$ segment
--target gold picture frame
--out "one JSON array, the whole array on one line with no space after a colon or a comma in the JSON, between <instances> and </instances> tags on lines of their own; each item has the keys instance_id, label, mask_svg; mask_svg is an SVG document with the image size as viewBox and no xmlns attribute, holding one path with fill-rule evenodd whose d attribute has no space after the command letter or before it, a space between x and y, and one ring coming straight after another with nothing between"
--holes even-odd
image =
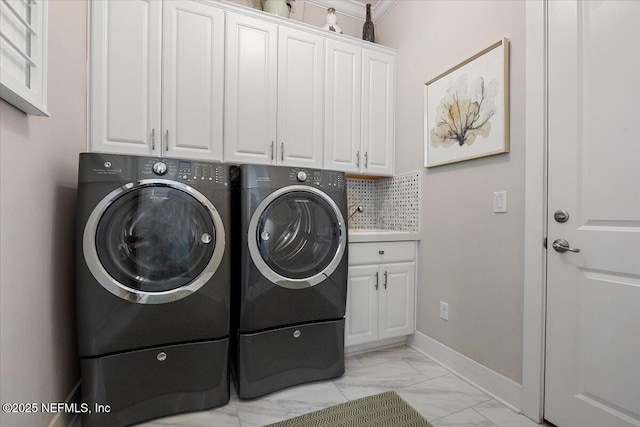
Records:
<instances>
[{"instance_id":1,"label":"gold picture frame","mask_svg":"<svg viewBox=\"0 0 640 427\"><path fill-rule=\"evenodd\" d=\"M424 84L424 167L432 167L509 152L509 40L505 36L502 39Z\"/></svg>"}]
</instances>

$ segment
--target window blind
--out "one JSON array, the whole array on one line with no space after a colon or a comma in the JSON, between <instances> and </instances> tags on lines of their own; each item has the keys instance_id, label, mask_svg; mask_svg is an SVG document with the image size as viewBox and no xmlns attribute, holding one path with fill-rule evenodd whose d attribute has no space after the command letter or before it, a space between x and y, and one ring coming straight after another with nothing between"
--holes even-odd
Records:
<instances>
[{"instance_id":1,"label":"window blind","mask_svg":"<svg viewBox=\"0 0 640 427\"><path fill-rule=\"evenodd\" d=\"M0 0L0 96L8 102L29 114L40 115L49 115L46 111L46 58L47 2L42 0Z\"/></svg>"}]
</instances>

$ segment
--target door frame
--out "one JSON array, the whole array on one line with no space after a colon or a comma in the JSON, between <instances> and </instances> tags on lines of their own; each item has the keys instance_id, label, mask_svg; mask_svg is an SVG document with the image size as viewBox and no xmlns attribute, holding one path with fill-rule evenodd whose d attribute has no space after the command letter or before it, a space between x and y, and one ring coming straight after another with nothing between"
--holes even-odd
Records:
<instances>
[{"instance_id":1,"label":"door frame","mask_svg":"<svg viewBox=\"0 0 640 427\"><path fill-rule=\"evenodd\" d=\"M547 268L547 252L543 244L547 235L548 151L548 60L548 0L534 0L526 2L526 71L525 198L524 271L523 343L522 398L521 412L535 422L541 422L544 416L544 384Z\"/></svg>"}]
</instances>

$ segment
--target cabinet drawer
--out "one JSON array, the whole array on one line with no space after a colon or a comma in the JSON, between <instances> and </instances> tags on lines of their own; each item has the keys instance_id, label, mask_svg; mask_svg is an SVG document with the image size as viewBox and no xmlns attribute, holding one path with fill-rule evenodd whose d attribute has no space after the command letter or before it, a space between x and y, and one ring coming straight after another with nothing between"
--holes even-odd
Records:
<instances>
[{"instance_id":1,"label":"cabinet drawer","mask_svg":"<svg viewBox=\"0 0 640 427\"><path fill-rule=\"evenodd\" d=\"M349 245L349 265L368 264L377 264L407 261L414 261L415 257L415 242L410 241L406 242L383 242L361 243L353 243Z\"/></svg>"}]
</instances>

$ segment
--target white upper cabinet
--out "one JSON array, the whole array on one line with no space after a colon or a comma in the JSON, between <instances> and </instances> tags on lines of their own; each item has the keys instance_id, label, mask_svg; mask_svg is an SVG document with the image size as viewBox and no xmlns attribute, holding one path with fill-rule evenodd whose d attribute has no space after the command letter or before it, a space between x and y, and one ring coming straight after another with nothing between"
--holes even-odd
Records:
<instances>
[{"instance_id":1,"label":"white upper cabinet","mask_svg":"<svg viewBox=\"0 0 640 427\"><path fill-rule=\"evenodd\" d=\"M392 175L394 162L395 110L395 56L375 51L363 49L363 78L362 101L363 108L362 121L362 149L364 153L364 159L362 172L375 175Z\"/></svg>"},{"instance_id":2,"label":"white upper cabinet","mask_svg":"<svg viewBox=\"0 0 640 427\"><path fill-rule=\"evenodd\" d=\"M361 93L362 71L362 49L349 43L333 40L327 40L326 45L325 124L325 141L324 145L325 157L324 168L351 172L359 172L361 163Z\"/></svg>"},{"instance_id":3,"label":"white upper cabinet","mask_svg":"<svg viewBox=\"0 0 640 427\"><path fill-rule=\"evenodd\" d=\"M224 135L225 160L228 162L269 164L274 162L276 157L277 75L277 40L278 28L277 24L253 17L227 12L225 104Z\"/></svg>"},{"instance_id":4,"label":"white upper cabinet","mask_svg":"<svg viewBox=\"0 0 640 427\"><path fill-rule=\"evenodd\" d=\"M395 54L389 49L225 2L206 2L191 0L102 0L92 2L90 147L92 151L223 161L333 169L363 175L392 175L394 152Z\"/></svg>"},{"instance_id":5,"label":"white upper cabinet","mask_svg":"<svg viewBox=\"0 0 640 427\"><path fill-rule=\"evenodd\" d=\"M163 41L162 98L163 152L166 156L223 161L223 105L224 83L224 42L225 36L224 11L199 3L186 1L166 1L162 4L164 8Z\"/></svg>"},{"instance_id":6,"label":"white upper cabinet","mask_svg":"<svg viewBox=\"0 0 640 427\"><path fill-rule=\"evenodd\" d=\"M393 175L393 167L395 123L395 56L365 48L345 42L327 40L325 112L325 168L369 175Z\"/></svg>"},{"instance_id":7,"label":"white upper cabinet","mask_svg":"<svg viewBox=\"0 0 640 427\"><path fill-rule=\"evenodd\" d=\"M279 30L278 65L278 75L277 164L292 166L305 166L315 168L322 168L323 126L324 40L321 36L296 29L280 26Z\"/></svg>"},{"instance_id":8,"label":"white upper cabinet","mask_svg":"<svg viewBox=\"0 0 640 427\"><path fill-rule=\"evenodd\" d=\"M263 20L238 14L228 13L227 20L226 78L225 107L225 160L229 162L271 164L322 168L322 138L323 72L323 37L296 29L277 25Z\"/></svg>"},{"instance_id":9,"label":"white upper cabinet","mask_svg":"<svg viewBox=\"0 0 640 427\"><path fill-rule=\"evenodd\" d=\"M161 131L161 25L162 3L154 1L131 0L126 2L118 1L97 1L92 3L91 82L91 149L97 151L144 155L159 153L159 135Z\"/></svg>"},{"instance_id":10,"label":"white upper cabinet","mask_svg":"<svg viewBox=\"0 0 640 427\"><path fill-rule=\"evenodd\" d=\"M140 155L157 155L222 161L222 120L224 72L224 11L195 2L175 1L101 1L92 3L92 43L91 150Z\"/></svg>"}]
</instances>

